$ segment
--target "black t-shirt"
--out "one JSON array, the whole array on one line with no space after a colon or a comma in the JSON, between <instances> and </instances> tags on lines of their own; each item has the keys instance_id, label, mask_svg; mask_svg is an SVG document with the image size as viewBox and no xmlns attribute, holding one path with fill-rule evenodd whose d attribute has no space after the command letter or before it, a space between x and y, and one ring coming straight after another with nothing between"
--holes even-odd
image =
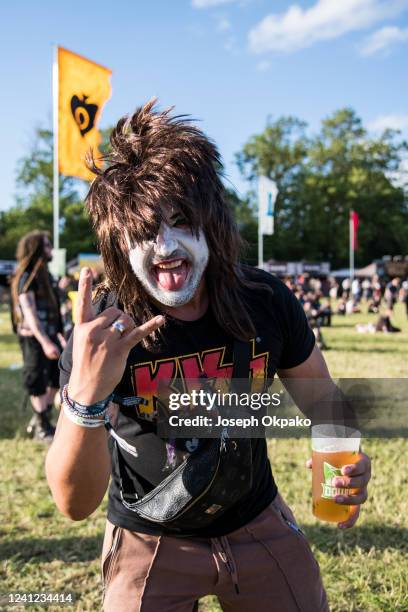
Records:
<instances>
[{"instance_id":1,"label":"black t-shirt","mask_svg":"<svg viewBox=\"0 0 408 612\"><path fill-rule=\"evenodd\" d=\"M148 404L135 407L121 407L115 428L115 432L133 446L143 448L150 474L156 471L156 482L167 476L169 457L154 451L149 452L149 439L155 431L153 415L161 378L169 381L174 377L185 379L197 379L199 372L203 370L209 378L216 379L215 389L231 377L233 365L233 339L217 323L210 307L200 320L185 322L167 316L163 334L164 342L160 352L150 352L139 344L130 351L124 375L116 390L121 397L136 395L147 399ZM248 269L246 273L254 280L268 284L273 291L248 289L245 299L250 308L257 335L251 342L252 352L250 367L252 378L272 380L278 368L287 369L300 365L308 358L314 346L315 338L308 324L302 308L293 293L277 278L259 270ZM231 532L245 525L259 514L273 500L277 491L267 454L266 439L253 439L253 483L251 491L209 526L193 534L199 537L217 537ZM122 465L126 465L127 478L133 485L135 494L140 498L155 486L135 466L133 455L118 447L112 452L114 444L110 436L110 448L112 456L112 477L109 493L108 518L113 524L135 531L153 534L173 533L139 517L122 503L120 492L120 480L116 452L120 453ZM68 382L72 360L72 338L60 359L61 387Z\"/></svg>"},{"instance_id":2,"label":"black t-shirt","mask_svg":"<svg viewBox=\"0 0 408 612\"><path fill-rule=\"evenodd\" d=\"M54 299L51 298L46 289L36 276L27 285L30 275L30 271L25 271L20 277L17 290L19 295L23 293L34 292L37 315L43 330L49 337L53 337L62 332L62 325L61 316L59 310L59 299L57 286L52 276L48 273L48 280ZM18 333L25 335L30 335L30 330L24 323L23 313L21 312L22 320L18 327Z\"/></svg>"}]
</instances>

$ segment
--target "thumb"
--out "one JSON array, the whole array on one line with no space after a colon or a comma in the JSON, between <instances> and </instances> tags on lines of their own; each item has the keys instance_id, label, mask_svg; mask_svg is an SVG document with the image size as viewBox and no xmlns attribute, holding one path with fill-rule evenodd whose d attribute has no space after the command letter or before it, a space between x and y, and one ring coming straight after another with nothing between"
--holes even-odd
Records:
<instances>
[{"instance_id":1,"label":"thumb","mask_svg":"<svg viewBox=\"0 0 408 612\"><path fill-rule=\"evenodd\" d=\"M305 466L310 469L312 468L312 459L310 458L306 461Z\"/></svg>"},{"instance_id":2,"label":"thumb","mask_svg":"<svg viewBox=\"0 0 408 612\"><path fill-rule=\"evenodd\" d=\"M124 340L129 348L129 350L138 343L165 323L165 316L160 315L151 319L145 323L138 327L137 327L128 334L125 335Z\"/></svg>"}]
</instances>

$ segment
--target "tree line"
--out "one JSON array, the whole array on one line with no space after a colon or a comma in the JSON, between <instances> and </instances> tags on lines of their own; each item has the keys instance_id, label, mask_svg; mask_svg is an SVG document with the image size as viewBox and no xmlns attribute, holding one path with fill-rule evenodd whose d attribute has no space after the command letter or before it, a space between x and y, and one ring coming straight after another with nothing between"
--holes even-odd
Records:
<instances>
[{"instance_id":1,"label":"tree line","mask_svg":"<svg viewBox=\"0 0 408 612\"><path fill-rule=\"evenodd\" d=\"M248 183L248 194L241 199L232 188L226 188L227 201L234 211L239 228L248 245L244 257L248 263L257 263L257 178L261 173L276 181L279 192L275 207L275 234L264 238L265 259L329 261L333 267L346 265L348 260L348 220L350 210L356 210L360 219L356 265L365 265L386 254L406 254L408 250L408 206L406 178L401 169L407 157L408 145L395 130L385 130L379 137L370 136L353 109L344 107L323 120L317 133L310 135L306 123L295 117L268 118L264 131L251 137L236 156L236 162L242 176ZM18 239L33 228L52 230L52 131L38 128L32 149L18 162L16 184L16 204L0 214L0 259L13 259ZM66 247L68 260L81 252L96 252L95 238L83 206L84 182L60 175L61 247ZM107 148L110 130L103 130L103 146Z\"/></svg>"}]
</instances>

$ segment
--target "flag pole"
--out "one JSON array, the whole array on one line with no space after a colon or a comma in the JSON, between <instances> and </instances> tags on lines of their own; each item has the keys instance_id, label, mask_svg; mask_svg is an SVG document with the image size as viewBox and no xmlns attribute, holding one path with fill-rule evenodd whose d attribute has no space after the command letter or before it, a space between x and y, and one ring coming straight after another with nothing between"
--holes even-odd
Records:
<instances>
[{"instance_id":1,"label":"flag pole","mask_svg":"<svg viewBox=\"0 0 408 612\"><path fill-rule=\"evenodd\" d=\"M350 279L350 283L352 283L354 279L354 224L353 211L351 211L349 217L349 257Z\"/></svg>"},{"instance_id":2,"label":"flag pole","mask_svg":"<svg viewBox=\"0 0 408 612\"><path fill-rule=\"evenodd\" d=\"M258 175L258 268L263 269L263 231L261 213L261 205L262 207L260 188L261 177Z\"/></svg>"},{"instance_id":3,"label":"flag pole","mask_svg":"<svg viewBox=\"0 0 408 612\"><path fill-rule=\"evenodd\" d=\"M263 267L263 235L262 230L261 215L259 210L258 219L258 268L262 269Z\"/></svg>"},{"instance_id":4,"label":"flag pole","mask_svg":"<svg viewBox=\"0 0 408 612\"><path fill-rule=\"evenodd\" d=\"M59 249L59 173L58 150L58 113L59 91L58 57L58 46L54 44L53 51L52 86L53 104L53 245L54 249Z\"/></svg>"}]
</instances>

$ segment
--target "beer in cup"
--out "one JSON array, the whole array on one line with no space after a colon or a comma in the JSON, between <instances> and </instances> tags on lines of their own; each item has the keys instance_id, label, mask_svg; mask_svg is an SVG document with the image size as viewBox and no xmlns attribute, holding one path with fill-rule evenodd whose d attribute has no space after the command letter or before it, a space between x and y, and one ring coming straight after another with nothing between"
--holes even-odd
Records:
<instances>
[{"instance_id":1,"label":"beer in cup","mask_svg":"<svg viewBox=\"0 0 408 612\"><path fill-rule=\"evenodd\" d=\"M313 514L322 521L333 522L337 523L346 521L349 517L351 512L351 505L337 504L334 500L337 495L344 495L353 494L358 490L333 486L333 479L338 476L342 477L341 468L346 465L356 463L359 459L359 453L361 434L356 430L344 426L330 425L317 425L312 427L312 492Z\"/></svg>"}]
</instances>

